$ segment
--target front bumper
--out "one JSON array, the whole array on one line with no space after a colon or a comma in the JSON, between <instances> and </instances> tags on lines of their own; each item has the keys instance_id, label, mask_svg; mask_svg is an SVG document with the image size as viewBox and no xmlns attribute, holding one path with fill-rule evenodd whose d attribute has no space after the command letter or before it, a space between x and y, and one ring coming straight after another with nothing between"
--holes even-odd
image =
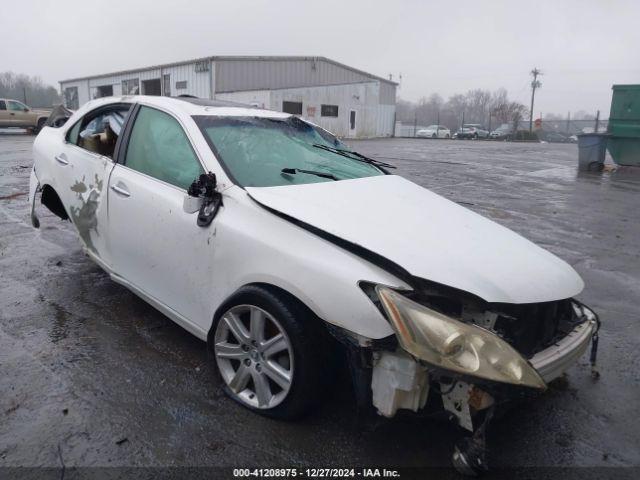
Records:
<instances>
[{"instance_id":1,"label":"front bumper","mask_svg":"<svg viewBox=\"0 0 640 480\"><path fill-rule=\"evenodd\" d=\"M592 337L598 328L595 320L587 320L579 325L565 337L550 347L537 353L530 359L530 363L538 372L543 379L547 383L560 376L582 356L591 342Z\"/></svg>"},{"instance_id":2,"label":"front bumper","mask_svg":"<svg viewBox=\"0 0 640 480\"><path fill-rule=\"evenodd\" d=\"M403 350L399 349L394 352L378 352L374 358L371 388L373 405L382 416L393 417L398 409L408 409L416 412L425 406L431 385L440 381L438 376L433 377L426 364L421 363ZM587 349L598 329L598 322L595 313L593 318L588 317L563 338L551 346L535 354L529 361L532 366L546 383L556 379L577 362ZM476 410L484 409L493 404L492 388L476 387L472 378L460 379L454 373L453 378L454 382L447 385L440 383L439 388L442 397L443 407L457 418L460 425L469 430L473 430L471 405ZM502 390L502 402L516 394L515 389L505 396L506 391ZM477 405L480 397L484 398L483 405ZM509 385L496 382L495 387Z\"/></svg>"}]
</instances>

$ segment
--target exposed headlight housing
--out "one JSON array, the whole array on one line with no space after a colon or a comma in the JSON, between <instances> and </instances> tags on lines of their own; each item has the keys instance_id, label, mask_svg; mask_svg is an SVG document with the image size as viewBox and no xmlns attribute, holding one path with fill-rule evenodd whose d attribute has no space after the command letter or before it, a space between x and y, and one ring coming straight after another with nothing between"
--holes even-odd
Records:
<instances>
[{"instance_id":1,"label":"exposed headlight housing","mask_svg":"<svg viewBox=\"0 0 640 480\"><path fill-rule=\"evenodd\" d=\"M474 325L461 322L413 301L388 287L377 285L375 289L393 328L400 344L406 351L432 365L447 370L488 380L542 389L546 389L546 384L537 372L513 347L493 333Z\"/></svg>"}]
</instances>

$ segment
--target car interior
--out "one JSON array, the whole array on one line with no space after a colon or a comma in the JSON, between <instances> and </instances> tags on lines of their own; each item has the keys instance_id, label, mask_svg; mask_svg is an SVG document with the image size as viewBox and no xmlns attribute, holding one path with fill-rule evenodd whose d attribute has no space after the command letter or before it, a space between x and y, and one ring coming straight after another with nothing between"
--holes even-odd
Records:
<instances>
[{"instance_id":1,"label":"car interior","mask_svg":"<svg viewBox=\"0 0 640 480\"><path fill-rule=\"evenodd\" d=\"M112 158L114 154L116 144L130 106L117 105L111 109L102 110L94 115L87 116L79 123L79 127L75 125L70 131L68 140L82 148L92 152Z\"/></svg>"}]
</instances>

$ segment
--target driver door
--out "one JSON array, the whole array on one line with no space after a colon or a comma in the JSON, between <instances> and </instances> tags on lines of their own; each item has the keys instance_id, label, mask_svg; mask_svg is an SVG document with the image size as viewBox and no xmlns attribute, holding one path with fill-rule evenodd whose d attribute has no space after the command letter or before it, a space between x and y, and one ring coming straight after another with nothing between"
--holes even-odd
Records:
<instances>
[{"instance_id":1,"label":"driver door","mask_svg":"<svg viewBox=\"0 0 640 480\"><path fill-rule=\"evenodd\" d=\"M29 126L33 126L32 115L27 107L23 104L19 102L10 100L6 103L8 104L8 109L13 121L13 126L21 126L25 127Z\"/></svg>"},{"instance_id":2,"label":"driver door","mask_svg":"<svg viewBox=\"0 0 640 480\"><path fill-rule=\"evenodd\" d=\"M207 228L198 227L196 221L197 213L184 213L183 203L188 187L204 170L198 155L181 123L169 113L147 106L139 106L134 114L133 123L123 139L124 143L109 181L109 238L113 264L113 272L127 284L160 309L169 308L169 315L177 313L183 326L193 332L192 324L202 327L211 321L212 312L208 311L207 293L202 291L206 279L211 279L214 242L210 239L216 223Z\"/></svg>"}]
</instances>

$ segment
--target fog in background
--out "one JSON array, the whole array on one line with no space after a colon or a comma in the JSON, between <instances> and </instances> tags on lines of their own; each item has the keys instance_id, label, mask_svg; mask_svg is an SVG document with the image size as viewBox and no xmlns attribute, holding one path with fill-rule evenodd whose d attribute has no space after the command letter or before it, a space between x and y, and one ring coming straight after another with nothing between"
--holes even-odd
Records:
<instances>
[{"instance_id":1,"label":"fog in background","mask_svg":"<svg viewBox=\"0 0 640 480\"><path fill-rule=\"evenodd\" d=\"M445 2L441 1L325 1L319 2L246 0L165 2L160 0L58 1L3 1L4 21L0 31L0 70L36 76L59 89L58 80L213 55L311 55L325 56L375 74L398 81L403 74L398 98L415 101L437 92L444 98L473 89L507 89L510 99L529 106L531 70L535 66L543 70L542 87L536 95L535 115L553 113L562 115L580 110L594 112L599 108L607 118L613 83L640 83L640 27L640 2L632 0L583 1L499 1L485 0Z\"/></svg>"}]
</instances>

